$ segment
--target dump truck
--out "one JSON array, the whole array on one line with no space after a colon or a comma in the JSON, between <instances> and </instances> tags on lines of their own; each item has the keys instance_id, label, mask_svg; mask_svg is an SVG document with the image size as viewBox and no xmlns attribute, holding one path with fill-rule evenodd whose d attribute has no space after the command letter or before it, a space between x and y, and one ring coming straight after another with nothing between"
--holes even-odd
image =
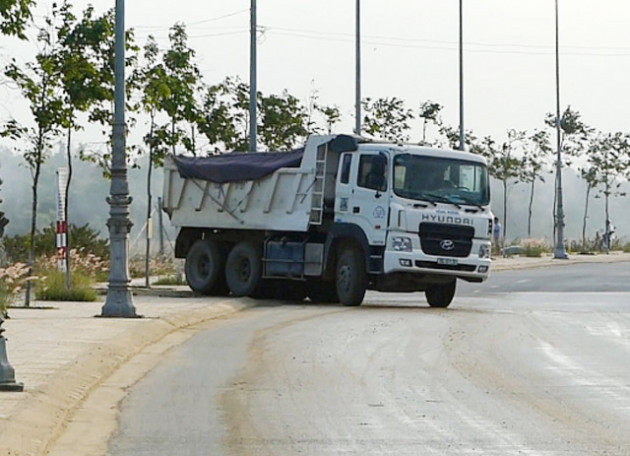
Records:
<instances>
[{"instance_id":1,"label":"dump truck","mask_svg":"<svg viewBox=\"0 0 630 456\"><path fill-rule=\"evenodd\" d=\"M389 292L423 292L431 307L448 307L453 300L457 279L480 283L488 277L491 265L492 220L488 169L484 158L468 152L375 141L353 135L310 135L303 148L288 152L226 153L206 157L172 156L166 158L164 169L163 208L176 228L175 258L185 258L186 280L192 290L200 294L303 299L307 297L314 302L338 302L347 306L357 306L363 302L366 290Z\"/></svg>"}]
</instances>

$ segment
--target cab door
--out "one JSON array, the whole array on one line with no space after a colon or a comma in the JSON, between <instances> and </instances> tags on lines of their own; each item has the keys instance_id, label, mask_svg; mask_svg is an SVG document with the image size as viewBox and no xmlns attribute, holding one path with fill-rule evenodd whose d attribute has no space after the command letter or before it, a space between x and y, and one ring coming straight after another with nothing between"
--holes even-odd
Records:
<instances>
[{"instance_id":1,"label":"cab door","mask_svg":"<svg viewBox=\"0 0 630 456\"><path fill-rule=\"evenodd\" d=\"M344 223L353 223L361 227L368 239L369 245L385 245L387 233L389 200L389 164L386 154L375 152L345 153L340 161L340 168L336 202L335 203L336 221Z\"/></svg>"}]
</instances>

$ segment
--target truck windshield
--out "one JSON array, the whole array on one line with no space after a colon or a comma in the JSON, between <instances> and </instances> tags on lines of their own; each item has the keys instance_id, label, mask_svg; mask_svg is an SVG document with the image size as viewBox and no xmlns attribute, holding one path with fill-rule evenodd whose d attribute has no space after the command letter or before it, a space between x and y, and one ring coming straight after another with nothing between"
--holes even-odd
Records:
<instances>
[{"instance_id":1,"label":"truck windshield","mask_svg":"<svg viewBox=\"0 0 630 456\"><path fill-rule=\"evenodd\" d=\"M406 154L398 154L394 160L394 184L393 188L396 195L413 200L427 201L432 203L443 202L459 205L469 205L484 206L489 204L489 180L486 166L481 163L463 160Z\"/></svg>"}]
</instances>

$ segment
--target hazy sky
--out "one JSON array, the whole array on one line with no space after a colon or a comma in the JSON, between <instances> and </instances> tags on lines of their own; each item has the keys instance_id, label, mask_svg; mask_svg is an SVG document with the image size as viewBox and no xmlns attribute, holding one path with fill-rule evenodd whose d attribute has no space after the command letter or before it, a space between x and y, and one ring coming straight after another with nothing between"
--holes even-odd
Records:
<instances>
[{"instance_id":1,"label":"hazy sky","mask_svg":"<svg viewBox=\"0 0 630 456\"><path fill-rule=\"evenodd\" d=\"M554 0L464 0L465 82L465 125L479 136L491 135L502 141L508 128L532 130L543 127L544 114L555 110L555 49ZM364 97L400 97L414 110L423 101L430 99L444 105L444 121L455 126L459 120L458 69L458 0L362 0L362 93ZM339 105L343 114L343 123L337 129L349 132L354 125L354 66L355 0L258 0L258 21L260 32L258 52L258 88L264 93L278 93L285 89L306 103L310 93L317 89L321 103ZM586 122L603 131L630 130L630 3L625 0L560 0L561 105L570 105L581 112ZM186 0L126 0L126 26L135 28L140 44L151 32L166 46L169 27L178 20L187 24L191 47L197 50L198 63L207 83L217 83L227 76L237 75L249 82L249 0L212 1ZM75 10L80 11L91 2L100 11L114 6L115 1L93 1L75 0ZM0 118L4 118L16 108L3 88L0 104ZM33 47L6 40L2 50L6 57ZM52 2L39 1L38 15L47 9ZM418 123L412 139L421 137Z\"/></svg>"}]
</instances>

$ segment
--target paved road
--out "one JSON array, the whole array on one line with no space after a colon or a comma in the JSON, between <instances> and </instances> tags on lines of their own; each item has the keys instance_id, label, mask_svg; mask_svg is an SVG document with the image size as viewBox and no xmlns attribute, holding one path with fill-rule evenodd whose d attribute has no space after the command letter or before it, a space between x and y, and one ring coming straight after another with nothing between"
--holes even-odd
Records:
<instances>
[{"instance_id":1,"label":"paved road","mask_svg":"<svg viewBox=\"0 0 630 456\"><path fill-rule=\"evenodd\" d=\"M169 352L161 364L132 389L122 407L119 430L110 441L110 455L367 455L630 455L630 264L580 265L495 274L487 285L463 285L449 310L429 309L419 294L369 294L366 304L358 308L302 305L268 305L244 311L232 318L211 323L187 343Z\"/></svg>"}]
</instances>

